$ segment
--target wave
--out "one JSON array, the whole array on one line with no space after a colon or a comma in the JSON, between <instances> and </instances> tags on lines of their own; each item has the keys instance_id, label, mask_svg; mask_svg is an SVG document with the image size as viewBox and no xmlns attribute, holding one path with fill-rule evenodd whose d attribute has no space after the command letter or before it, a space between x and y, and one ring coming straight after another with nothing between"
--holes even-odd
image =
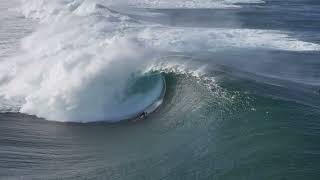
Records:
<instances>
[{"instance_id":1,"label":"wave","mask_svg":"<svg viewBox=\"0 0 320 180\"><path fill-rule=\"evenodd\" d=\"M172 52L181 54L226 51L236 48L249 49L272 49L286 51L320 51L320 45L299 40L289 36L287 32L270 30L249 29L197 28L171 27L143 21L117 10L118 7L132 8L133 3L135 7L156 8L169 6L176 8L199 8L210 3L210 8L225 8L221 4L229 7L238 6L237 3L263 3L263 1L244 1L236 0L214 1L128 1L132 2L123 6L123 2L105 1L65 0L52 1L46 0L24 0L19 11L28 18L36 19L40 22L32 34L21 40L21 52L17 55L0 62L0 94L6 101L6 105L1 105L5 111L18 108L20 112L34 115L50 120L69 122L117 121L133 117L159 100L165 86L161 74L150 75L152 68L161 64L162 57L169 56ZM197 68L193 72L206 73ZM182 73L186 70L182 68L178 73ZM139 90L129 93L136 87ZM143 79L144 83L138 83ZM136 81L139 85L134 85ZM181 62L178 66L182 66Z\"/></svg>"}]
</instances>

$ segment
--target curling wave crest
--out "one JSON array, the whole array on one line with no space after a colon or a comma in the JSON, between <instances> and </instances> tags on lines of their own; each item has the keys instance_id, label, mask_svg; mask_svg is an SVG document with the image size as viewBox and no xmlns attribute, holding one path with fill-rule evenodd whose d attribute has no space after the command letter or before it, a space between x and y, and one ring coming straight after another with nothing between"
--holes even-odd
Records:
<instances>
[{"instance_id":1,"label":"curling wave crest","mask_svg":"<svg viewBox=\"0 0 320 180\"><path fill-rule=\"evenodd\" d=\"M135 0L129 1L73 0L23 0L20 12L28 18L33 18L40 22L32 34L21 40L21 51L16 56L0 61L0 95L6 104L1 105L3 112L18 108L19 112L35 115L49 120L62 121L90 122L97 121L116 121L124 119L143 110L158 99L162 92L165 85L161 75L156 75L152 81L133 93L129 90L133 87L131 83L152 75L148 71L162 56L166 56L170 52L186 53L190 51L194 53L224 51L230 48L263 48L290 51L320 51L320 45L301 41L291 37L285 32L269 30L249 29L197 28L169 27L140 20L119 12L116 7L122 6L128 8L136 7L151 8L156 8L169 6L179 8L199 8L203 5L212 8L238 6L237 3L263 3L263 1L237 0L213 1L206 0L186 1L141 1Z\"/></svg>"}]
</instances>

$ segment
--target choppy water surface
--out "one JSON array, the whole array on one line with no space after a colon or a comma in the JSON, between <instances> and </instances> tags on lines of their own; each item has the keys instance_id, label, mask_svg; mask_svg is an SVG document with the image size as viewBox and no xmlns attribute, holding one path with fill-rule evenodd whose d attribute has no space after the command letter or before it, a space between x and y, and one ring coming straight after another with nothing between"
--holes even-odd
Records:
<instances>
[{"instance_id":1,"label":"choppy water surface","mask_svg":"<svg viewBox=\"0 0 320 180\"><path fill-rule=\"evenodd\" d=\"M0 0L0 179L189 179L243 179L316 180L320 177L320 3L315 0L193 0L168 1L134 0L113 1L109 0L34 0L10 1ZM143 113L147 112L147 118L135 118Z\"/></svg>"}]
</instances>

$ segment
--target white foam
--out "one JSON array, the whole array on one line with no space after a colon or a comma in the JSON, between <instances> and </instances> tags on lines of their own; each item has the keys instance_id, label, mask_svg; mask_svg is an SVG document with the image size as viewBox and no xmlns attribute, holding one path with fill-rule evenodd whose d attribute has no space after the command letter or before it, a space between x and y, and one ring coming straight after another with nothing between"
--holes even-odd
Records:
<instances>
[{"instance_id":1,"label":"white foam","mask_svg":"<svg viewBox=\"0 0 320 180\"><path fill-rule=\"evenodd\" d=\"M138 94L125 97L128 83L134 75L138 79L145 64L147 54L146 50L128 36L123 36L120 32L126 22L126 16L119 16L106 10L101 13L95 3L84 1L71 10L62 5L64 1L33 1L25 4L24 8L32 8L23 11L27 17L39 18L43 23L34 33L23 40L21 45L23 53L16 57L11 58L1 63L0 68L0 78L2 82L0 89L0 94L13 103L17 98L21 103L20 112L36 115L50 120L86 122L106 120L113 121L125 118L129 115L142 110L147 107L157 99L162 90L162 81L143 95ZM71 4L63 4L68 6Z\"/></svg>"},{"instance_id":2,"label":"white foam","mask_svg":"<svg viewBox=\"0 0 320 180\"><path fill-rule=\"evenodd\" d=\"M152 27L146 29L138 35L139 39L150 45L159 49L164 49L179 52L189 52L210 51L214 52L220 50L225 50L229 48L253 48L257 49L261 48L266 49L273 49L291 51L320 51L320 45L315 43L305 42L291 37L285 32L270 30L248 29L236 29L214 28L178 28L156 27Z\"/></svg>"}]
</instances>

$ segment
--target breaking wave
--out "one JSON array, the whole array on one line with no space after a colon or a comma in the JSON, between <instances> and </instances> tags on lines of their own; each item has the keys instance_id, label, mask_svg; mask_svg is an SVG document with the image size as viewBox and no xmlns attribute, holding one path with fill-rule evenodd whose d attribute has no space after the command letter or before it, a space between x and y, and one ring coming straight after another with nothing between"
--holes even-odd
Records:
<instances>
[{"instance_id":1,"label":"breaking wave","mask_svg":"<svg viewBox=\"0 0 320 180\"><path fill-rule=\"evenodd\" d=\"M213 1L206 0L184 1L110 1L68 0L24 0L19 10L25 17L37 20L39 23L31 34L21 40L21 50L15 55L0 62L0 96L4 99L1 103L1 111L16 111L37 116L50 120L68 122L88 122L105 121L112 122L132 118L137 116L154 104L160 102L166 85L160 70L174 68L168 63L162 64L163 57L169 56L173 53L180 54L189 54L214 53L236 48L243 49L264 49L290 51L320 51L320 44L302 41L290 36L288 32L272 30L251 29L172 27L141 20L129 14L140 8L241 8L241 3L265 3L259 0L235 0ZM206 74L200 67L191 68L191 73L199 72ZM181 68L177 73L183 73L189 68ZM175 63L174 67L182 67L183 61L180 65ZM146 10L145 15L151 14L157 16ZM122 13L123 9L127 9L126 13ZM206 77L211 75L200 75Z\"/></svg>"}]
</instances>

